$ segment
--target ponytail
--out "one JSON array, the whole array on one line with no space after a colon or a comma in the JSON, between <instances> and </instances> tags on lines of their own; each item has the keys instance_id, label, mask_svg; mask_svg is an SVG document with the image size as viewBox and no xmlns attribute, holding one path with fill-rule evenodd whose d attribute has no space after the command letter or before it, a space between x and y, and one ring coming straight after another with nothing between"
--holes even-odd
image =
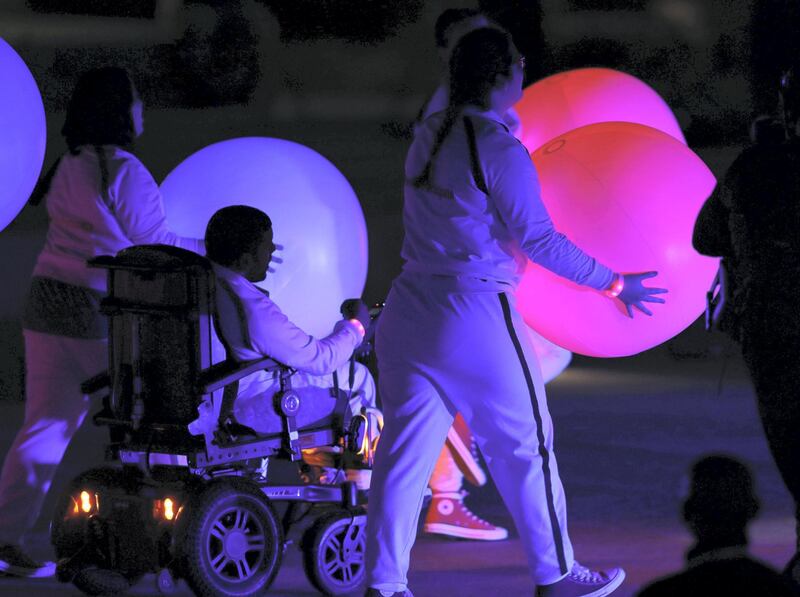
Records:
<instances>
[{"instance_id":1,"label":"ponytail","mask_svg":"<svg viewBox=\"0 0 800 597\"><path fill-rule=\"evenodd\" d=\"M430 156L421 173L412 183L417 188L430 187L434 161L444 142L452 130L464 107L470 103L485 109L489 108L489 96L499 76L509 76L514 62L518 59L519 55L508 34L496 28L481 28L472 31L461 38L452 52L449 64L449 102L444 119L437 132Z\"/></svg>"},{"instance_id":2,"label":"ponytail","mask_svg":"<svg viewBox=\"0 0 800 597\"><path fill-rule=\"evenodd\" d=\"M433 168L433 163L444 141L449 135L462 109L451 102L448 107L445 113L445 118L437 131L436 135L429 159L428 159L422 172L413 182L413 186L420 188L425 188L430 186L430 180Z\"/></svg>"}]
</instances>

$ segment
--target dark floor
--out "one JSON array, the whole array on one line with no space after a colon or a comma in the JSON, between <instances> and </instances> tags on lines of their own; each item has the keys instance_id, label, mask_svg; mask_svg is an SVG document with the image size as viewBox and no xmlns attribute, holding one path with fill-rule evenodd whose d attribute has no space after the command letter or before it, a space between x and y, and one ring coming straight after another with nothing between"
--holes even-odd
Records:
<instances>
[{"instance_id":1,"label":"dark floor","mask_svg":"<svg viewBox=\"0 0 800 597\"><path fill-rule=\"evenodd\" d=\"M571 367L549 387L550 406L555 421L557 455L568 497L571 535L579 560L592 566L621 565L627 570L628 580L615 595L632 596L643 583L680 566L690 540L678 517L682 477L693 460L704 453L722 451L742 457L752 466L763 508L750 533L754 554L780 568L790 557L794 540L789 497L768 454L754 406L752 391L738 356L725 357L725 346L693 329L665 346L633 358L609 360L577 358ZM414 549L410 580L417 597L439 596L531 595L522 548L513 533L511 540L495 543L451 541L422 536ZM298 550L291 546L270 595L315 595L303 575ZM53 580L25 581L0 579L0 595L72 595L78 592ZM512 524L493 486L473 490L468 501L480 515L499 524ZM0 402L0 455L6 451L21 416L21 403ZM133 595L157 595L153 579L149 576L133 589ZM48 555L45 530L34 537L40 555ZM185 585L180 585L176 595L190 595ZM725 374L718 394L720 378L726 361Z\"/></svg>"}]
</instances>

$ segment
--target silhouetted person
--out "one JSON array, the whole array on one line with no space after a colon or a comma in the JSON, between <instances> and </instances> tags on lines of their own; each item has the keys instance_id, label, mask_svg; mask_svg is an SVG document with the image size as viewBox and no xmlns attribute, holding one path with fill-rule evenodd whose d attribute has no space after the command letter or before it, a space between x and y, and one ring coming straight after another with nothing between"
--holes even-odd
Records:
<instances>
[{"instance_id":1,"label":"silhouetted person","mask_svg":"<svg viewBox=\"0 0 800 597\"><path fill-rule=\"evenodd\" d=\"M203 241L179 236L168 228L159 187L142 162L132 153L132 143L144 130L143 105L127 71L112 66L88 71L79 78L71 98L62 130L68 149L35 190L31 202L45 201L49 219L46 241L34 268L23 321L26 375L25 420L5 458L0 479L0 573L37 578L54 574L53 562L36 562L23 549L24 538L33 526L65 450L83 422L90 406L88 396L82 395L79 384L108 367L108 347L106 319L100 312L100 300L106 292L106 272L86 266L88 258L115 253L134 244L169 244L204 253Z\"/></svg>"},{"instance_id":2,"label":"silhouetted person","mask_svg":"<svg viewBox=\"0 0 800 597\"><path fill-rule=\"evenodd\" d=\"M566 501L553 449L553 429L537 357L516 304L515 291L528 258L569 280L621 302L631 316L633 308L651 314L645 303L662 303L661 290L642 285L656 272L623 274L612 271L557 232L542 202L536 170L527 151L510 132L500 116L521 98L524 61L506 32L493 28L479 28L461 37L450 57L448 108L427 118L416 132L405 165L403 272L394 280L375 334L380 388L386 422L377 451L370 493L366 558L369 597L410 597L407 574L424 492L456 412L460 412L474 433L493 478L517 526L538 597L597 597L612 593L625 579L620 567L596 572L576 562L567 529Z\"/></svg>"},{"instance_id":3,"label":"silhouetted person","mask_svg":"<svg viewBox=\"0 0 800 597\"><path fill-rule=\"evenodd\" d=\"M800 69L794 65L781 79L779 96L784 127L782 140L776 139L774 127L736 158L722 182L702 208L695 226L693 243L696 249L703 254L722 257L729 284L726 293L726 305L719 319L719 327L739 342L755 388L759 411L770 449L783 479L797 506L800 502L800 403L797 393L800 383L800 312L798 305L800 290L800 144L797 134L798 114L800 110ZM789 569L795 567L796 555Z\"/></svg>"},{"instance_id":4,"label":"silhouetted person","mask_svg":"<svg viewBox=\"0 0 800 597\"><path fill-rule=\"evenodd\" d=\"M637 597L745 597L779 597L793 595L786 582L776 571L748 556L746 528L758 511L759 505L753 490L752 477L744 464L727 456L715 455L698 460L692 468L689 494L683 506L683 516L697 543L687 552L687 566L684 571L657 581L640 591Z\"/></svg>"}]
</instances>

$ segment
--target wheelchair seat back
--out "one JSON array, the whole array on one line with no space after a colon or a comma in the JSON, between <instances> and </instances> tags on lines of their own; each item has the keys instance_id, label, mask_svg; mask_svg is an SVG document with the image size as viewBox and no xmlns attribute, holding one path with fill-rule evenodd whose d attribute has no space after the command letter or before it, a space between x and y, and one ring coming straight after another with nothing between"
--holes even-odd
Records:
<instances>
[{"instance_id":1,"label":"wheelchair seat back","mask_svg":"<svg viewBox=\"0 0 800 597\"><path fill-rule=\"evenodd\" d=\"M351 418L346 394L315 388L306 388L285 404L277 390L265 396L250 438L239 429L233 433L219 426L226 418L224 411L235 404L239 380L251 375L278 375L282 369L287 379L287 387L291 387L289 371L271 359L240 364L224 355L214 330L216 279L209 260L192 252L165 245L141 245L128 248L115 255L95 258L90 265L108 270L108 294L100 306L109 319L109 366L107 384L109 394L105 411L96 420L110 426L112 438L119 449L170 452L193 453L192 460L216 463L284 451L299 459L301 449L340 444ZM210 423L199 436L190 433L188 425L198 419L198 405L214 397ZM232 449L234 443L248 444L242 449ZM296 403L293 412L285 406Z\"/></svg>"},{"instance_id":2,"label":"wheelchair seat back","mask_svg":"<svg viewBox=\"0 0 800 597\"><path fill-rule=\"evenodd\" d=\"M132 443L156 443L160 445L191 444L193 440L185 426L196 417L200 397L197 386L200 373L212 365L211 347L214 280L209 260L189 251L162 245L144 245L127 248L114 257L106 256L95 258L90 265L108 269L108 295L102 302L102 310L109 318L109 376L110 394L108 408L113 419L128 429Z\"/></svg>"}]
</instances>

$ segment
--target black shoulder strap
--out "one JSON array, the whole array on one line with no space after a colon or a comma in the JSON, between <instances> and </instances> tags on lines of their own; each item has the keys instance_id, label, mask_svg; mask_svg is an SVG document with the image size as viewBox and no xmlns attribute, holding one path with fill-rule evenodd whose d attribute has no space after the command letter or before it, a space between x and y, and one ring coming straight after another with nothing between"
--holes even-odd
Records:
<instances>
[{"instance_id":1,"label":"black shoulder strap","mask_svg":"<svg viewBox=\"0 0 800 597\"><path fill-rule=\"evenodd\" d=\"M246 314L241 300L236 294L228 282L220 277L215 275L215 284L214 311L216 331L219 338L226 350L226 354L227 358L233 358L233 352L221 329L216 293L221 290L226 293L236 309L240 324L240 328L243 342L249 345L250 341L249 330L246 323Z\"/></svg>"},{"instance_id":2,"label":"black shoulder strap","mask_svg":"<svg viewBox=\"0 0 800 597\"><path fill-rule=\"evenodd\" d=\"M481 167L477 144L474 127L473 123L469 117L464 117L463 120L469 146L471 167L472 173L477 186L483 193L488 194L488 188L485 181Z\"/></svg>"},{"instance_id":3,"label":"black shoulder strap","mask_svg":"<svg viewBox=\"0 0 800 597\"><path fill-rule=\"evenodd\" d=\"M100 189L101 196L106 207L113 213L113 210L110 202L110 198L108 193L109 189L109 176L107 159L104 148L99 145L95 145L94 148L98 158L99 167L101 176Z\"/></svg>"},{"instance_id":4,"label":"black shoulder strap","mask_svg":"<svg viewBox=\"0 0 800 597\"><path fill-rule=\"evenodd\" d=\"M28 201L28 205L35 206L40 204L49 191L54 176L63 156L57 159L56 161L46 173L43 177L41 177L34 188Z\"/></svg>"}]
</instances>

